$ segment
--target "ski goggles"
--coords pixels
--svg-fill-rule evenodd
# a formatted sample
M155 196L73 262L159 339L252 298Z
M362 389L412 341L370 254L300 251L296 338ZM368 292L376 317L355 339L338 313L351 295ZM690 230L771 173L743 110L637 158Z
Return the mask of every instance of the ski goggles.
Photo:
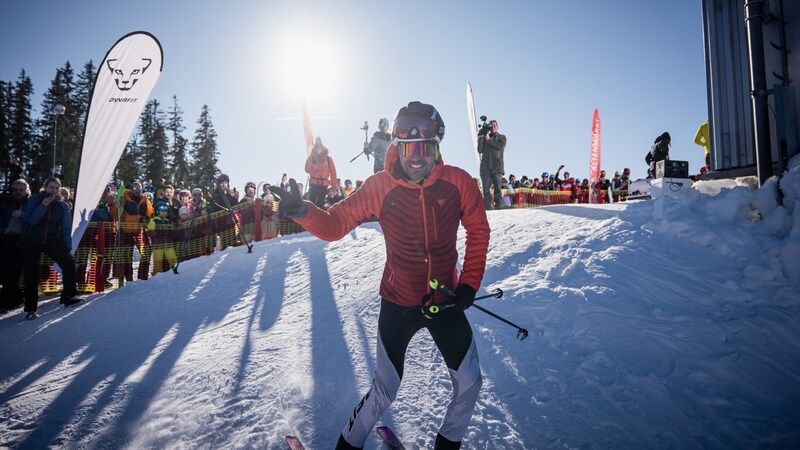
M435 140L426 140L424 141L398 142L397 145L399 156L407 157L416 156L436 156L438 146Z
M412 140L421 141L434 139L438 140L438 125L437 121L429 117L422 117L414 115L410 115L396 119L394 126L394 137L403 140Z

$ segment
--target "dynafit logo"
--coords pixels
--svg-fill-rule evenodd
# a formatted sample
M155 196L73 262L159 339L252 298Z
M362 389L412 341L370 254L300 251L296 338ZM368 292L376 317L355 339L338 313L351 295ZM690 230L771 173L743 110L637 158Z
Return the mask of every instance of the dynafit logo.
M107 66L110 71L119 90L123 91L127 91L131 89L152 63L152 59L146 58L139 58L130 62L126 61L124 62L117 59L111 59L107 60Z

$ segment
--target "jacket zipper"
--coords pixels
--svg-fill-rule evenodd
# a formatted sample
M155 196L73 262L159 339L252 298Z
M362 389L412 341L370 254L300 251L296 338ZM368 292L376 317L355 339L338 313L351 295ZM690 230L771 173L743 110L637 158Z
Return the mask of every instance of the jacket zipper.
M47 207L47 219L45 222L44 232L43 237L42 243L44 244L46 242L48 229L50 216L51 211L50 206L49 204Z
M428 283L432 276L432 264L428 236L428 224L426 211L425 204L424 192L424 188L421 187L420 190L419 200L420 200L423 218L423 230L425 246L426 261L428 266L427 273L427 278L425 281L425 288L427 292L428 287Z

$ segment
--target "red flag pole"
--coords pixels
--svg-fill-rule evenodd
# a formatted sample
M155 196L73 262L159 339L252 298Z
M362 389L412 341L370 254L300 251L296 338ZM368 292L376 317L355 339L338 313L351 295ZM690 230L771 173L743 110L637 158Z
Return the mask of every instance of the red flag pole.
M600 125L599 110L595 109L593 114L592 131L591 143L590 164L590 184L589 203L595 203L595 185L599 177L601 164Z

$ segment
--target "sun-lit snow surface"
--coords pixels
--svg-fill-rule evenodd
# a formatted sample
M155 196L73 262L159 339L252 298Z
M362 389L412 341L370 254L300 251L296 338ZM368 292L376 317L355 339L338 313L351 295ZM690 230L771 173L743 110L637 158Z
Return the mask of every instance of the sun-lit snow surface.
M800 174L797 160L782 184L785 206L777 206L775 181L756 192L730 183L704 182L679 197L601 206L571 205L488 213L492 231L484 288L503 288L505 299L484 301L481 305L529 329L530 339L517 342L514 329L474 309L468 312L480 351L485 383L463 447L484 449L559 448L697 448L798 447L800 430ZM0 319L3 350L0 368L0 444L14 448L284 448L283 435L296 434L312 449L331 449L355 404L368 387L374 367L377 291L385 253L380 226L371 222L332 244L303 233L256 244L251 255L242 247L180 264L180 275L164 274L91 299L75 309L62 310L53 299L41 305L42 318L26 323L17 311ZM413 340L399 397L383 418L411 448L431 448L449 396L448 373L426 332ZM366 448L382 448L373 434Z

